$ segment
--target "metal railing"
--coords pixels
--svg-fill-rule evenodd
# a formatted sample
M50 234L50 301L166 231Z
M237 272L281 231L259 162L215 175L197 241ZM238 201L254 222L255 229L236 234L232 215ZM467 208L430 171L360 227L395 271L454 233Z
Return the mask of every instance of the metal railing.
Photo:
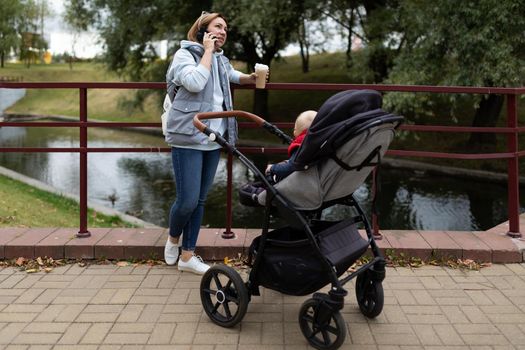
M353 89L371 89L383 92L399 92L457 94L496 94L505 95L506 101L507 127L477 127L426 125L402 125L400 129L408 131L455 133L478 132L502 134L507 135L507 151L498 153L454 153L411 150L388 150L387 155L402 157L443 158L468 160L501 159L507 160L507 172L509 236L521 237L519 221L519 158L525 155L525 151L520 151L518 145L518 136L525 128L518 126L518 113L517 96L525 94L525 88L452 87L354 84L325 84L267 83L267 90L308 91L339 91ZM114 128L123 127L160 127L160 123L120 122L88 122L87 93L88 89L165 89L165 83L88 83L4 82L0 81L0 88L51 89L79 89L79 122L0 122L0 127L78 127L80 135L79 147L59 148L0 147L0 152L72 152L80 154L80 182L79 186L80 202L80 220L78 237L89 236L87 213L88 188L87 183L87 153L132 152L170 152L170 148L160 148L156 147L144 148L104 148L88 147L87 133L89 128L98 127ZM232 156L229 154L227 165L227 205L225 238L232 236ZM282 147L269 148L265 147L240 147L239 150L244 153L285 153ZM232 85L232 93L239 89L253 89L253 86L240 86ZM290 127L293 123L275 123L280 127ZM375 232L378 232L377 219L373 219ZM249 123L239 123L240 127L250 127Z

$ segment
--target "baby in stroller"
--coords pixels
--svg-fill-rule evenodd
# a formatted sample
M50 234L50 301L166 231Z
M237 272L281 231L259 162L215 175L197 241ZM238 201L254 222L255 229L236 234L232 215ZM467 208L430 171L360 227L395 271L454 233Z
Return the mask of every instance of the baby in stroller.
M287 151L289 159L273 164L269 163L266 168L265 173L266 177L270 183L274 184L282 180L297 170L294 164L294 160L311 124L318 112L312 110L308 110L299 114L295 121L293 133L295 138L291 141ZM256 200L258 195L265 190L264 182L258 181L245 184L239 189L239 195L241 204L248 206L260 206L260 203Z
M317 114L317 112L312 110L308 110L301 113L296 119L293 132L294 138L288 148L288 155L289 159L275 164L268 164L265 173L268 176L276 183L289 175L296 170L294 165L294 161L298 150L302 143L312 122Z
M347 326L339 310L343 308L348 291L343 286L355 277L355 294L360 311L365 317L374 318L382 312L384 300L382 282L385 277L385 261L374 239L370 223L353 194L383 158L403 118L381 110L382 94L372 90L348 90L335 94L320 107L302 143L288 162L293 164L295 171L277 183L273 183L245 156L234 146L204 124L200 119L219 118L227 114L248 119L290 144L293 140L273 125L250 113L241 111L199 113L194 118L195 126L226 149L248 167L263 185L262 190L247 197L253 205L264 207L265 216L261 235L255 238L250 247L249 264L251 268L248 280L244 281L235 269L222 264L213 265L204 275L201 281L200 295L204 310L213 322L223 327L232 327L241 322L246 312L251 296L260 295L259 286L290 295L302 296L313 293L312 297L304 302L299 311L299 323L301 331L310 345L318 349L327 350L338 349L345 340ZM321 214L335 205L345 206L350 209L342 220L325 220ZM344 276L350 266L368 250L372 251L373 257L353 272ZM282 217L286 221L282 227L270 228L272 216ZM315 292L329 284L328 293ZM359 232L360 227L365 230L366 236Z

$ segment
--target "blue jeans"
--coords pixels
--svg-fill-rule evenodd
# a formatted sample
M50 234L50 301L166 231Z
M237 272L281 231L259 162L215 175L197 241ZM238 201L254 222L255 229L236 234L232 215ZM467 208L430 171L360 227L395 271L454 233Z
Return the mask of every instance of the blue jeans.
M212 184L216 172L220 157L220 149L209 151L203 151L191 149L172 147L171 152L176 188L176 200L171 207L169 219L169 234L173 237L179 237L183 233L182 244L182 250L192 251L195 250L197 240L203 216L204 206L208 192Z

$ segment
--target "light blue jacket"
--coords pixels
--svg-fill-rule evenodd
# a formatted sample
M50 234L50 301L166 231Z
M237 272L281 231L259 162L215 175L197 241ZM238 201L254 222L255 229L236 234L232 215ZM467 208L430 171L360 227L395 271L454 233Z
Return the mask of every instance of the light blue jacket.
M232 100L229 82L239 83L240 73L234 69L227 58L221 52L215 54L211 65L218 64L217 75L213 73L213 65L211 72L205 67L199 64L201 58L204 53L204 49L202 45L194 42L183 40L180 49L176 52L166 75L169 92L174 86L178 87L177 92L172 102L171 108L168 114L166 140L169 145L187 147L195 146L199 149L210 142L206 135L197 130L193 125L193 116L199 112L208 112L213 110L213 96L215 84L220 83L223 93L225 110L232 110ZM238 132L236 119L231 117L227 119L227 131L228 142L235 144ZM206 119L204 122L209 125Z

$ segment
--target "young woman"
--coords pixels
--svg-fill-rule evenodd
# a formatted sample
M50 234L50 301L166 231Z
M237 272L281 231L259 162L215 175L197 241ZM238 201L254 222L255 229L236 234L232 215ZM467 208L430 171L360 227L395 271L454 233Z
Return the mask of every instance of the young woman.
M177 194L176 199L171 208L169 219L169 235L165 248L165 260L168 265L174 265L178 261L178 270L204 274L209 267L194 253L203 215L205 201L215 175L220 156L220 146L216 143L208 140L207 136L196 129L192 122L194 115L201 112L232 110L232 103L230 89L230 82L240 84L255 84L256 74L244 74L234 69L221 49L227 38L228 27L225 18L219 13L203 13L188 30L188 40L181 41L181 47L175 54L167 73L168 93L177 89L167 120L166 142L172 147L172 160ZM222 134L229 142L234 144L237 138L237 126L235 118L205 120L208 126ZM179 258L178 242L182 233L182 252Z

